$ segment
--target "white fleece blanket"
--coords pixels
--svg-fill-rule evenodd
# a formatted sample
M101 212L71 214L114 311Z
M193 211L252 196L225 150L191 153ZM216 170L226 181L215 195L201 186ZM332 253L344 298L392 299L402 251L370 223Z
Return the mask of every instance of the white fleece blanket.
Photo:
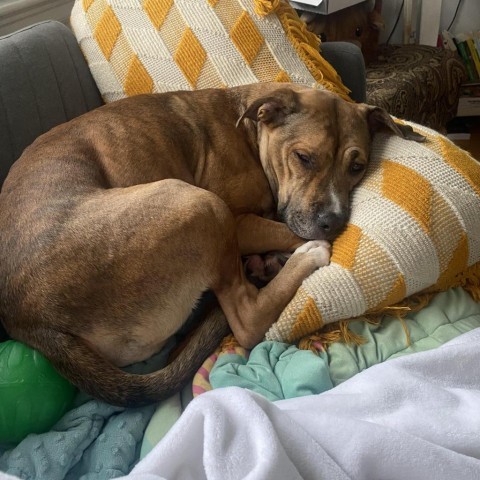
M192 402L164 439L152 451L125 479L131 480L188 479L267 479L353 479L378 480L395 479L480 480L480 329L476 329L436 349L388 361L370 368L324 394L286 400L273 403L249 391L238 388L219 389L200 396Z

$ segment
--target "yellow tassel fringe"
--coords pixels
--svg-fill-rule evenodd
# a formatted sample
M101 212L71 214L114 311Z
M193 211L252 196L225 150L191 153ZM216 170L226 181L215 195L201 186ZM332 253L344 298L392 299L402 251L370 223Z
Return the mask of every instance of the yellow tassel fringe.
M256 13L261 16L265 16L271 13L275 12L279 5L280 1L281 0L255 0L255 13Z
M460 286L470 294L474 301L480 302L480 261L469 268L465 271L457 275L454 282L454 286Z
M319 37L308 30L305 23L299 17L293 8L284 1L276 0L255 0L255 11L258 15L263 16L273 13L277 15L287 36L294 47L297 53L305 64L316 81L327 89L337 94L347 100L351 101L349 96L350 90L344 86L339 75L335 70L320 54L320 41Z
M351 321L364 321L373 325L379 325L384 316L393 316L401 322L406 336L406 342L407 346L411 344L410 333L405 320L406 314L417 312L429 304L434 297L440 290L434 291L425 291L411 296L407 298L395 305L382 308L380 311L372 312L360 317L340 321L325 325L321 330L311 335L302 338L297 344L300 349L310 350L314 352L318 352L318 343L323 348L328 347L331 343L340 342L357 345L365 344L365 339L361 336L354 333L348 328ZM461 287L468 292L474 301L480 302L480 262L470 267L465 271L455 277L448 288Z
M223 339L219 348L219 353L230 351L228 350L233 350L236 348L241 347L237 340L236 339L233 334L229 334Z

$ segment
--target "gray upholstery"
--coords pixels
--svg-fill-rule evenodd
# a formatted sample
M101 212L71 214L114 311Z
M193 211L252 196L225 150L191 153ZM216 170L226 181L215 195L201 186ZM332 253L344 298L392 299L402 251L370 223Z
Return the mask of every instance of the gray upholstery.
M0 38L0 185L2 184L12 163L18 158L25 147L41 134L55 126L101 105L102 100L74 36L66 26L58 22L49 21L34 25L15 33Z
M353 43L345 42L323 42L321 45L321 52L324 58L334 67L344 83L351 91L350 97L357 102L362 103L366 102L366 71L363 56L360 48Z

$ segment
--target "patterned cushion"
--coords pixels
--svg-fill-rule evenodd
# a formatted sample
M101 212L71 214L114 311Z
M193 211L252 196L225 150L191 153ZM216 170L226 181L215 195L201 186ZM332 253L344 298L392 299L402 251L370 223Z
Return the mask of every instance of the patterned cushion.
M101 93L106 102L141 93L221 87L268 81L294 82L317 87L321 85L347 98L347 90L334 70L319 54L319 39L308 31L295 12L285 1L243 0L76 0L71 17L71 25Z
M381 107L388 111L392 115L427 126L441 132L445 132L447 122L455 117L460 93L460 86L467 78L465 67L456 53L446 49L422 45L389 45L382 47L378 60L368 66L366 71L367 79L367 103Z
M351 219L346 229L333 244L331 265L318 270L304 281L296 295L266 335L268 340L293 342L320 329L326 324L370 313L381 312L414 293L439 291L471 282L480 301L480 164L445 137L432 130L413 124L414 129L427 136L426 142L422 144L383 134L376 135L372 144L371 162L366 176L353 195Z

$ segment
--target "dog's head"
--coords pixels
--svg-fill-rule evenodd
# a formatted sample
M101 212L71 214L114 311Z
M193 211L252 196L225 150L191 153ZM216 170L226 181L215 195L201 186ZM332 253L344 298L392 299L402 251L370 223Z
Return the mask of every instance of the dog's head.
M260 159L277 203L277 212L279 219L285 222L294 233L305 239L333 239L346 225L349 215L349 194L363 177L368 163L372 136L377 130L386 129L399 136L419 141L425 140L409 127L396 124L382 108L348 102L329 92L320 90L289 88L279 88L268 96L256 99L249 105L239 121L248 118L257 123L257 130Z

